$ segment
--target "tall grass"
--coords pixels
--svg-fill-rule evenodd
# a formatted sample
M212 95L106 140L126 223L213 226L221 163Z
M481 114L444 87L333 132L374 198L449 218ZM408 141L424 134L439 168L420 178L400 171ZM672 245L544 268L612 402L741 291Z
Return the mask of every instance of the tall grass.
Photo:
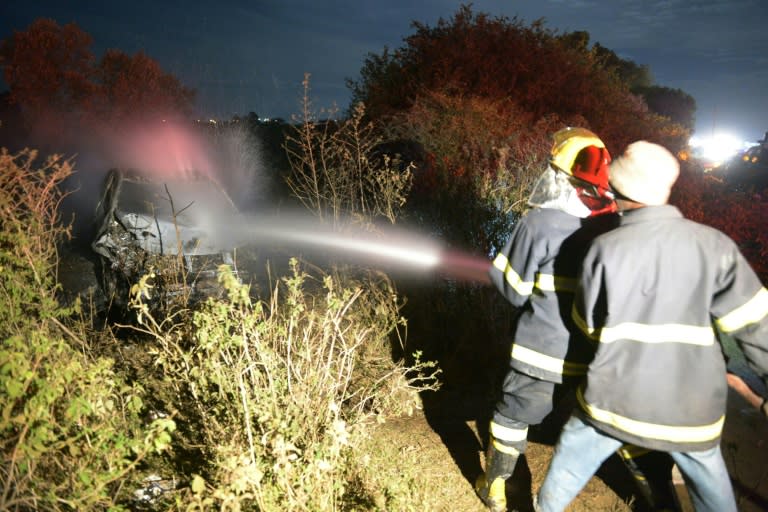
M402 162L399 155L380 152L380 147L384 140L373 124L365 120L365 109L363 104L356 105L348 119L340 121L334 118L335 112L325 112L330 118L319 122L318 115L312 109L310 98L309 75L305 75L302 117L291 134L286 138L285 147L291 171L286 180L292 193L308 211L335 227L350 221L367 226L379 219L395 224L411 188L413 163Z

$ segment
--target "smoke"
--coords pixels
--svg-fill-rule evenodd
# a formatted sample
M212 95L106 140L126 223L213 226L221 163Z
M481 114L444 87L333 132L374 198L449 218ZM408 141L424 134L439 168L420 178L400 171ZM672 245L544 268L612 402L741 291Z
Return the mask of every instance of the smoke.
M268 183L270 179L266 172L262 148L262 143L243 122L215 131L211 150L216 167L213 173L217 179L225 188L236 203L242 207L249 207L255 204L264 204L269 202L268 192L269 188Z
M30 130L27 145L39 150L42 158L55 153L73 161L75 173L62 184L67 195L62 203L60 211L63 221L72 224L75 242L87 246L93 238L96 207L103 193L104 181L109 170L114 168L137 169L161 181L182 179L193 174L202 174L221 185L237 205L268 200L258 192L268 190L258 184L265 179L259 143L244 129L222 129L201 123L172 121L127 121L111 125L84 120L51 115Z
M200 134L193 131L191 126L168 122L142 124L136 123L126 127L118 132L106 133L101 136L102 149L111 161L111 167L134 168L149 174L161 181L165 179L177 179L197 173L214 177L217 167L211 157L211 149L208 142Z
M108 171L113 168L136 169L156 178L158 182L182 182L192 174L203 174L220 185L237 205L256 206L255 211L265 211L269 201L260 143L244 125L216 126L173 122L133 122L109 127L85 123L76 126L49 125L45 133L50 139L41 142L42 149L72 157L76 172L66 184L69 194L62 205L64 220L74 219L75 238L87 246L93 239L96 207L103 193L103 186ZM349 221L344 229L333 229L312 216L294 212L256 215L234 214L231 209L214 206L217 194L212 190L210 194L195 197L188 202L198 204L187 212L196 231L209 234L211 246L219 248L249 246L274 252L278 250L324 261L347 262L414 276L433 276L439 274L455 280L486 283L489 263L485 257L446 249L440 242L416 232L390 226L381 226L372 231L359 228ZM185 192L183 187L176 190L181 209L186 206ZM190 197L200 191L189 191Z

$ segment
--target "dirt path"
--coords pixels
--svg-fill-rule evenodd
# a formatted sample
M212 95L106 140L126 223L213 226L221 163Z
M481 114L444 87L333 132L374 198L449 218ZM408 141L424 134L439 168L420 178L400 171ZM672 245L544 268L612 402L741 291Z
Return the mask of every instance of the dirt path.
M445 396L442 403L433 403L425 410L408 417L391 420L378 427L374 434L387 446L386 454L391 454L394 446L403 463L420 467L422 481L417 484L434 490L426 510L452 512L481 512L486 509L475 496L471 483L481 470L482 451L481 442L483 425L466 414L467 409L458 398ZM768 511L768 422L754 410L738 395L732 393L723 438L722 449L731 474L740 512ZM603 511L622 512L642 509L626 504L631 498L631 483L622 478L624 468L607 463L601 471L607 478L594 477L567 510L574 512L590 512ZM540 485L552 454L552 446L549 440L529 443L525 463L519 463L515 473L507 486L508 503L520 512L531 512L531 495ZM684 510L692 510L684 495L683 495Z

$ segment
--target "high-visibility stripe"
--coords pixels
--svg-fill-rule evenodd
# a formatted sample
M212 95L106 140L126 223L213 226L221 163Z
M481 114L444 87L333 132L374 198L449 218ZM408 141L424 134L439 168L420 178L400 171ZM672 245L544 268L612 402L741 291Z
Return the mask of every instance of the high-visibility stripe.
M512 344L511 358L550 372L562 375L585 375L588 365L584 364L570 362L538 352L526 347L516 344Z
M768 292L764 287L759 290L755 296L746 303L717 320L718 327L725 332L733 332L747 325L758 322L768 315Z
M610 343L619 340L631 340L644 343L664 343L671 342L705 346L712 346L715 342L715 335L711 326L699 326L676 324L663 324L653 325L630 322L621 323L612 327L593 328L588 326L586 322L581 316L574 303L572 310L572 318L577 327L585 333L589 338L604 343Z
M566 277L547 274L538 274L535 283L535 287L541 290L546 291L575 292L577 285L578 279Z
M627 339L645 343L659 343L672 342L696 345L707 346L714 344L715 340L714 332L710 326L698 326L675 324L668 324L650 325L630 322L626 322L613 327L602 327L598 341L602 343L610 343L618 340Z
M493 437L502 441L510 443L511 442L519 442L527 439L528 429L527 427L521 429L506 427L492 421L490 423L490 432Z
M721 416L717 421L712 424L692 427L688 426L677 426L656 424L638 421L593 406L587 403L583 395L583 391L580 387L577 391L577 398L582 408L594 419L628 433L644 438L661 440L678 443L692 443L712 441L718 438L722 432L725 416Z
M520 451L513 447L504 444L494 439L493 444L494 448L498 451L507 454L515 456L520 455Z
M527 296L532 294L534 283L532 282L525 282L522 279L509 264L508 259L502 254L500 254L494 259L493 266L504 274L506 280L513 289L519 294L523 296Z
M625 460L629 460L646 454L651 452L651 450L646 448L628 444L626 444L621 446L618 451L619 455Z
M552 291L571 292L575 291L578 281L574 278L538 273L534 282L524 281L509 263L505 255L500 253L496 257L493 262L493 266L504 274L506 280L513 289L519 294L525 296L532 294L534 287L544 291Z
M571 315L572 319L577 327L589 338L595 341L599 341L599 329L595 329L588 326L586 322L581 315L578 310L575 303L573 303L571 311Z

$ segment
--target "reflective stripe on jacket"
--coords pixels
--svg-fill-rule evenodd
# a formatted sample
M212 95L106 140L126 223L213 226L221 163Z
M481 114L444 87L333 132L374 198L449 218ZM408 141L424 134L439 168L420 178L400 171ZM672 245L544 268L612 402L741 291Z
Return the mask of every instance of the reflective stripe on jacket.
M573 307L573 320L597 348L589 368L585 387L579 390L578 399L587 419L598 428L626 442L662 451L696 451L710 448L719 443L723 426L727 393L724 359L712 323L733 335L753 369L764 378L768 372L768 293L732 240L719 231L683 218L677 208L666 204L624 212L618 228L597 238L585 257L582 274Z
M538 208L532 210L516 223L509 240L495 258L490 273L491 280L500 292L515 306L521 308L514 333L510 363L511 367L525 374L548 381L560 383L564 376L584 376L592 351L582 349L576 353L570 343L573 329L570 313L579 265L589 243L598 234L610 229L615 223L615 216L609 215L584 219L550 208Z

